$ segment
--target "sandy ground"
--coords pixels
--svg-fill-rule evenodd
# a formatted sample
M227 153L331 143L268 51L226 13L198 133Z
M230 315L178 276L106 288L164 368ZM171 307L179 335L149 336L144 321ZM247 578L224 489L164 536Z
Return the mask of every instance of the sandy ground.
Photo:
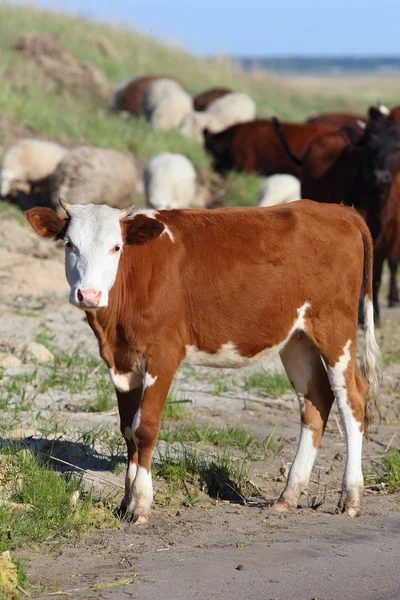
M280 515L270 512L268 507L284 486L279 470L293 460L299 435L299 418L296 399L291 391L278 400L243 391L243 372L227 370L222 377L233 384L233 390L214 395L214 382L218 372L210 369L181 369L174 383L175 396L193 399L192 417L197 423L217 426L240 425L261 438L274 429L274 437L283 439L284 445L279 455L262 457L254 462L252 478L260 493L244 505L212 499L209 507L155 506L148 526L122 525L120 530L102 531L84 538L75 544L63 540L25 549L21 553L27 560L30 580L45 590L40 598L55 590L65 592L71 598L162 598L166 600L186 600L193 598L275 600L399 599L400 595L400 574L397 564L400 547L400 495L386 495L385 490L367 489L362 517L356 520L334 513L344 466L345 444L336 420L337 412L334 407L315 466L308 494L301 498L301 508L292 514ZM57 347L64 350L79 347L81 353L97 356L96 342L81 313L67 303L67 286L64 279L62 250L52 243L40 240L16 222L2 220L0 224L0 352L20 354L20 349L46 326L55 337ZM20 436L38 444L35 418L46 418L70 431L103 427L118 432L118 418L115 410L94 414L78 411L83 399L62 392L36 396L30 410L20 415ZM384 364L384 383L380 395L383 419L379 427L372 427L370 442L364 447L364 465L368 473L398 429L400 364ZM122 485L124 475L110 473L77 443L64 442L59 443L59 456L67 456L85 468L91 468L114 484ZM383 326L377 334L385 354L398 350L400 326L400 309L383 309ZM282 368L278 357L263 366L273 372ZM6 371L8 377L32 367L24 362L19 368ZM317 511L309 507L323 500Z

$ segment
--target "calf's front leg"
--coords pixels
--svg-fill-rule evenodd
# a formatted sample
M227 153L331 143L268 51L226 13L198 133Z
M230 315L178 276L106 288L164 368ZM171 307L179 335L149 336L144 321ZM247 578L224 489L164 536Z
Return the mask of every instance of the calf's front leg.
M147 522L153 497L151 471L152 456L157 440L163 410L171 383L177 367L166 369L164 365L158 372L154 363L147 364L142 384L137 388L125 393L117 392L121 423L121 431L127 443L128 461L125 484L125 496L122 502L121 507L125 514L125 518L138 523Z

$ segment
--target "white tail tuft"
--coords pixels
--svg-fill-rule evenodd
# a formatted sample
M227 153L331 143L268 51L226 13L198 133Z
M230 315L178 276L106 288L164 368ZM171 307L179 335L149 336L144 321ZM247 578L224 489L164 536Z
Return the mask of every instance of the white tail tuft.
M361 369L366 382L369 388L369 398L376 399L378 386L381 379L380 350L375 338L374 323L374 313L372 300L366 295L364 298L364 311L365 333L365 341L363 357L361 363Z

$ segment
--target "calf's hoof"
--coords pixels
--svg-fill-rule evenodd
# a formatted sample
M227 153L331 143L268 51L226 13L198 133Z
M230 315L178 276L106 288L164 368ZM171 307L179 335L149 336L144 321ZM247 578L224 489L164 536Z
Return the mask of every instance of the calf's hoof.
M276 512L288 513L293 512L297 509L282 500L279 500L273 504L268 509Z
M361 516L360 500L363 494L363 486L360 486L358 490L357 488L351 493L347 494L343 493L338 504L338 511L346 514L352 518L357 518Z

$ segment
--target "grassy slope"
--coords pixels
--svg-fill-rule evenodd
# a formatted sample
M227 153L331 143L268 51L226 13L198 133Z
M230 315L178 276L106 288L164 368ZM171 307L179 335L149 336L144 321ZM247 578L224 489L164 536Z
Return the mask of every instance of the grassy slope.
M163 151L175 151L184 153L203 169L209 168L209 161L201 147L173 132L167 134L155 131L143 120L127 121L118 116L108 115L103 104L83 94L75 94L51 82L32 64L25 62L11 50L11 46L23 32L51 33L60 37L73 57L91 62L102 70L115 87L126 79L148 73L160 73L178 77L193 94L216 84L247 92L256 100L260 116L271 110L283 118L295 120L304 119L310 112L318 110L364 110L375 98L393 105L400 96L400 87L394 78L382 78L371 80L372 86L358 84L356 80L340 80L340 86L334 86L334 80L324 81L309 77L305 85L303 81L285 81L260 72L244 74L239 67L227 60L205 61L189 55L180 49L167 46L133 31L119 27L96 24L85 20L54 13L44 13L32 8L0 5L0 70L2 82L0 89L0 113L43 136L63 141L72 140L83 141L96 145L132 151L145 160ZM234 176L229 202L254 203L259 180L252 176ZM9 143L4 126L0 119L0 142Z

